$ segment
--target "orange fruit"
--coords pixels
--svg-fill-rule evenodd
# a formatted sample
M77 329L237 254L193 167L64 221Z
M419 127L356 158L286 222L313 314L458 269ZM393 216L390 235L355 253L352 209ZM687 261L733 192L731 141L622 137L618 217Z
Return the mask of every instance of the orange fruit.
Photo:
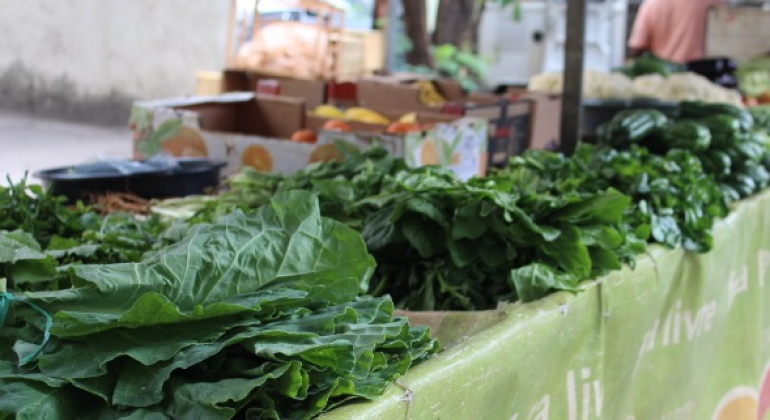
M317 142L317 135L313 131L309 130L298 130L292 135L291 140L292 142L303 143L308 143L312 144Z
M716 420L754 420L757 418L758 406L756 399L749 396L741 396L732 400L721 409Z
M422 127L418 123L394 122L388 126L386 132L392 134L400 134L418 131L422 131Z
M328 120L323 126L323 130L334 131L338 131L347 132L352 131L351 126L347 123L343 121L339 120Z
M272 172L273 168L273 160L269 151L261 145L249 145L243 152L241 157L243 165L251 167L261 172Z
M436 147L432 139L426 139L422 145L421 154L421 165L438 165L439 163Z
M312 153L309 160L309 163L321 162L336 161L340 161L344 160L344 156L337 149L334 144L324 144L316 148Z
M174 156L181 157L208 157L208 149L206 144L199 131L186 126L181 129L177 135L162 142L162 149Z

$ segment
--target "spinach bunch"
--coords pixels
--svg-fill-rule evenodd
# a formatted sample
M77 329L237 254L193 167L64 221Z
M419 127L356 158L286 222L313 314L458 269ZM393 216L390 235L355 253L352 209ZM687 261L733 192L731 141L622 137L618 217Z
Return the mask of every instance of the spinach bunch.
M497 175L514 180L520 187L543 193L558 194L578 192L589 193L614 188L631 196L633 203L626 212L626 222L637 231L638 237L645 237L647 228L653 241L670 248L681 246L694 252L707 252L713 247L712 228L717 219L726 215L729 211L719 184L704 172L699 159L692 153L679 149L670 150L664 155L657 155L642 147L634 146L624 150L581 144L572 158L549 152L530 151L519 157L512 159L507 169Z
M554 195L521 192L504 179L491 178L462 183L450 172L435 167L401 173L392 178L380 194L359 201L355 206L366 206L371 210L364 221L362 233L369 249L379 264L370 291L375 295L389 293L400 307L418 310L472 310L492 308L502 301L531 301L558 290L577 291L579 282L620 268L623 262L632 263L634 256L645 250L645 241L639 239L623 225L623 214L630 201L628 197L612 189L594 193L573 193Z

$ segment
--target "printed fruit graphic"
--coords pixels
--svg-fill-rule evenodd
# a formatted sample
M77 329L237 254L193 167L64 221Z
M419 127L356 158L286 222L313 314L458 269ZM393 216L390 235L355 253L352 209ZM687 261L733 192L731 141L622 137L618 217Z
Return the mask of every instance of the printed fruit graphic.
M273 160L269 151L260 145L249 145L243 152L241 157L243 165L251 167L261 172L272 172L273 168Z
M398 122L394 122L388 126L386 132L392 134L400 134L412 132L417 132L421 131L421 125L416 123Z
M423 165L438 165L439 163L437 151L434 142L430 139L426 139L422 145L420 163Z
M208 147L198 131L189 127L182 127L178 134L162 142L161 146L163 150L174 156L181 157L208 157Z
M312 153L309 160L309 163L321 162L336 161L341 161L345 158L333 144L324 144L316 148Z
M315 108L314 113L315 115L326 118L343 118L344 116L343 111L336 107L331 105L320 105Z
M714 414L713 420L757 420L758 416L759 404L757 400L756 393L753 389L746 387L739 387L731 390L723 397Z
M323 126L323 130L334 131L339 131L346 132L353 131L349 124L343 121L339 120L328 120Z
M291 138L291 142L304 143L308 143L312 144L317 142L317 135L313 131L309 130L299 130L294 133Z
M387 118L378 113L368 109L360 107L353 107L348 109L345 113L345 118L356 121L373 124L389 124L390 122Z

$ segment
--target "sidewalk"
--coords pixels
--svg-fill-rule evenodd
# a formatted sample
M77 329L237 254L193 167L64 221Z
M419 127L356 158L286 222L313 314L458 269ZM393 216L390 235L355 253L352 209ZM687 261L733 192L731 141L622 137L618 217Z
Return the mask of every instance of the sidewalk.
M131 157L131 133L128 127L105 127L84 125L44 119L23 114L17 114L0 110L0 185L8 185L7 175L15 182L23 178L25 171L29 171L31 182L41 182L31 176L34 171L80 163L102 156L117 157Z

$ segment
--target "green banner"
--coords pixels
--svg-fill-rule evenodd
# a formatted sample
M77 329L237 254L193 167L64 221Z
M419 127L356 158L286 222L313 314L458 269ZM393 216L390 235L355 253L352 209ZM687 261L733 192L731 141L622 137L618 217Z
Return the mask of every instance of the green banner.
M770 234L770 192L744 202L715 229L715 249L705 256L653 247L648 255L640 258L634 271L629 268L587 285L580 295L557 294L532 304L513 304L505 310L505 319L411 371L379 400L348 406L321 417L326 420L356 419L615 420L770 420Z

